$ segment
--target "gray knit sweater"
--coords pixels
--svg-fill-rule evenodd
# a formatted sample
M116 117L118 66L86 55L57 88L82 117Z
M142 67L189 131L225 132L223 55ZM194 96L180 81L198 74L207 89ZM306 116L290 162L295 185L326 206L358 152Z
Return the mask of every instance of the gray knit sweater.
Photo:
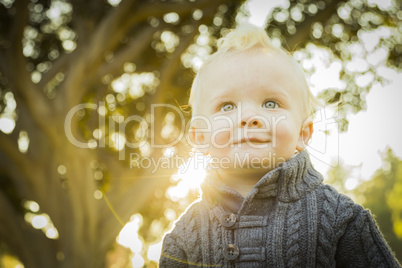
M264 175L245 198L219 181L206 181L202 187L203 193L202 200L192 204L176 223L175 228L164 237L160 267L310 267L400 267L377 227L372 215L347 197L339 193L330 186L322 183L322 176L312 166L307 152L303 151L279 167Z

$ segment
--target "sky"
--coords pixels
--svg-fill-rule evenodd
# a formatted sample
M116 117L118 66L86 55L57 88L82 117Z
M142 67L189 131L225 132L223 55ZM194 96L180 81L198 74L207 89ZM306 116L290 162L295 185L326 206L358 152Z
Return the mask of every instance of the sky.
M402 158L402 122L399 118L402 114L402 106L399 101L402 100L402 91L399 85L402 85L402 73L387 68L383 68L382 74L388 81L387 85L382 86L378 84L373 87L367 97L367 110L354 114L348 115L349 123L349 130L345 133L340 133L336 129L336 124L335 120L327 120L324 113L320 121L320 113L316 119L320 123L315 125L315 131L309 150L313 164L321 173L325 174L330 167L330 163L338 163L341 161L348 165L357 167L360 178L366 180L371 177L375 170L381 167L381 159L380 152L384 152L388 146L392 148L394 152L398 157ZM260 0L249 0L247 7L250 14L249 22L256 25L260 26L264 25L267 14L271 12L275 5L280 6L286 6L287 0L272 1ZM331 135L326 137L322 132L325 127L331 129ZM390 1L370 0L370 2L377 2L383 5Z

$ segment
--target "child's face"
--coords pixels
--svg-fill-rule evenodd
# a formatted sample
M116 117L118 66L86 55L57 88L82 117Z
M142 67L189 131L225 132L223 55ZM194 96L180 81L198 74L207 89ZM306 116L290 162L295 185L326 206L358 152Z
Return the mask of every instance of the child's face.
M206 146L204 152L211 155L214 159L226 159L225 166L240 168L239 164L244 164L243 168L256 168L273 169L280 163L286 161L294 154L295 150L303 150L312 133L312 121L304 121L306 114L303 107L307 100L303 90L303 82L296 74L295 68L288 58L284 55L274 52L269 53L262 49L259 50L235 53L217 59L209 64L202 72L200 78L200 89L197 99L197 114L202 117L194 121L192 139L199 145ZM226 164L229 158L230 163Z

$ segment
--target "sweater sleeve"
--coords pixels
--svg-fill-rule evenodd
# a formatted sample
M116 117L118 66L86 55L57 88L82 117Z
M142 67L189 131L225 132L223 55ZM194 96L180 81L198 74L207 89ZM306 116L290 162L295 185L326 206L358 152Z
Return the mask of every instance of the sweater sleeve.
M336 255L335 255L337 267L360 267L364 268L371 267L388 267L392 268L401 267L378 228L374 219L370 212L360 207L357 216L348 225L338 243Z
M180 237L176 237L174 233L168 233L164 238L162 246L162 250L161 257L159 263L159 267L163 268L164 267L176 267L180 268L189 267L187 263L187 257L184 250L183 245L180 241Z
M199 228L200 228L199 217L200 202L195 202L182 214L180 218L175 224L175 226L171 232L165 235L163 240L161 257L159 263L160 267L176 267L180 268L189 267L199 267L196 263L201 263Z

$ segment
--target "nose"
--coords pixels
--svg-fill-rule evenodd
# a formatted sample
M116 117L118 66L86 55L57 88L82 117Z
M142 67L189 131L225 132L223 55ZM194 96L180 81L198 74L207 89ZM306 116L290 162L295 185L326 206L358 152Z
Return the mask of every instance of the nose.
M257 116L247 116L243 117L240 123L240 127L245 127L247 126L249 128L259 128L263 127L263 123L261 119Z

